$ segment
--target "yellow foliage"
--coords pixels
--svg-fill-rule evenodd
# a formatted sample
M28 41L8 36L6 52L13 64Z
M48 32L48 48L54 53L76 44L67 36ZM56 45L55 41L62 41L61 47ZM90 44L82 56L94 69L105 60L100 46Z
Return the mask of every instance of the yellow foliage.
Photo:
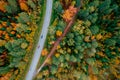
M111 52L111 54L115 55L117 53L115 52Z
M101 61L96 61L97 65L100 67L103 65Z
M24 49L28 47L28 44L26 43L22 43L21 46L22 49Z
M116 24L118 25L116 26L120 27L120 22Z
M5 45L6 41L4 40L0 40L0 46L1 46Z
M107 33L104 37L106 39L107 38L111 38L112 34L111 33Z
M98 52L97 54L103 57L105 56L103 52Z
M58 22L58 19L55 19L53 23L53 26L56 26Z
M12 31L12 27L7 27L6 30L8 32Z
M59 44L57 47L57 49L60 49L61 48Z
M25 36L27 41L31 42L32 44L33 42L33 38L32 33L34 32L31 32L31 34L28 34L24 35L24 34L21 36Z
M60 30L56 31L56 36L60 37L62 35L62 31L58 31Z
M54 44L55 42L56 41L53 41L49 42L49 44Z
M118 65L120 64L120 59L119 58L115 58L113 61L113 62L115 65L113 66Z
M96 35L96 39L98 40L102 39L102 35L101 34L97 34L99 35Z
M58 58L60 55L59 53L56 53L55 56L56 57Z
M52 59L50 58L49 57L46 61L47 64L52 64Z
M90 42L91 40L90 41L90 36L86 36L84 39L85 42Z

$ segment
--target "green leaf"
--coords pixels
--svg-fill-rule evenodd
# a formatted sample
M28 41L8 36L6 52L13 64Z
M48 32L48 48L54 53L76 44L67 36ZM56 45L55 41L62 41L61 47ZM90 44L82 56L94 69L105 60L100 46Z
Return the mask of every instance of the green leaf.
M88 36L92 35L92 33L90 29L85 29L85 35L89 35Z
M89 49L90 48L92 47L91 43L86 43L86 45Z
M75 49L80 50L82 47L83 46L75 46Z
M89 65L93 66L95 64L95 60L92 58L87 58L86 61Z
M63 31L66 25L65 22L61 21L58 21L57 27L56 25L57 30Z
M97 48L98 46L98 42L96 41L92 41L92 47Z
M74 38L74 34L72 33L68 33L67 36L67 38Z
M115 46L116 45L116 41L113 39L109 39L111 38L105 40L105 44L109 47L110 46Z
M84 73L82 72L80 76L80 79L78 80L89 80L88 76Z
M15 7L13 8L17 8L17 4L16 0L12 0L11 2L11 0L7 0L10 6Z
M62 6L59 1L56 1L54 5L54 7L55 11L59 14L62 13L63 8L62 7Z
M88 5L91 6L98 7L100 2L99 0L95 0L93 1Z
M99 74L98 68L96 66L92 66L92 70L95 75L98 74Z
M5 44L5 48L9 50L10 51L18 52L19 51L23 48L21 48L21 43L26 42L26 40L24 39L19 39L12 41Z
M77 62L77 58L73 55L70 56L70 61L73 62Z
M30 22L30 18L28 14L26 12L22 12L20 14L19 13L18 22L23 23L25 23Z
M60 62L54 55L52 58L52 63L55 65L59 65L60 63Z
M81 68L86 72L88 71L88 69L85 64L84 65L83 63Z
M74 49L74 53L77 54L78 54L78 50L76 49Z
M22 57L15 57L17 58L12 58L10 59L10 63L9 67L11 68L16 67L18 67L18 65L22 59Z
M76 6L79 7L81 3L81 0L76 0Z
M70 60L70 56L71 55L67 54L66 53L65 58L68 62Z
M31 8L35 10L36 9L36 5L35 4L32 0L28 0L27 3Z
M59 53L64 54L64 50L63 49L59 49L58 51Z
M100 60L104 63L106 63L110 61L106 58L101 58Z
M30 27L25 24L20 24L19 28L18 26L17 28L18 29L16 29L18 33L22 33L22 32L26 33L29 29L29 28Z
M13 13L17 12L18 9L16 0L6 0L8 1L8 5L5 6L6 9L8 13Z
M21 50L17 52L13 52L13 51L9 53L7 53L14 57L21 57L25 55L26 51L25 50Z
M92 33L93 34L97 34L99 32L99 28L96 24L95 26L91 26L90 29Z
M87 19L85 18L88 17L89 13L89 10L87 9L85 10L80 10L78 14L79 17L83 19Z
M111 1L112 0L104 0L106 1L102 1L104 2L98 6L100 7L98 8L101 13L102 13L110 7Z
M83 59L84 58L84 54L83 53L79 53L79 58L77 59Z
M94 6L90 6L88 7L90 12L91 13L95 11L95 7Z
M5 31L6 29L7 28L4 27L0 28L0 30Z
M90 57L94 56L96 52L96 49L94 48L89 49L87 51L87 55Z
M95 13L90 15L86 18L89 19L93 24L97 21L98 17L98 13Z
M73 39L69 39L67 42L68 46L74 46L75 41Z
M86 20L84 23L84 24L86 27L90 27L91 23L89 20Z
M65 58L63 55L60 55L59 59L58 59L60 62L64 62Z
M78 51L82 52L86 49L83 47Z
M7 65L7 67L0 67L0 75L6 74L6 73L10 71L10 69Z
M26 63L22 61L20 62L19 63L19 64L14 67L16 67L21 68L26 65Z
M5 48L6 48L10 51L12 51L12 46L11 48L12 44L9 42L5 44Z
M57 72L57 66L53 65L51 67L51 73L54 74Z
M1 46L0 49L0 53L3 53L5 51L5 47Z
M64 68L69 68L69 66L68 62L64 62Z
M80 76L82 72L75 70L73 72L73 76L74 76L78 79L80 79Z
M79 42L83 42L81 41L83 40L81 36L77 36L76 38L75 36L75 41L79 43Z

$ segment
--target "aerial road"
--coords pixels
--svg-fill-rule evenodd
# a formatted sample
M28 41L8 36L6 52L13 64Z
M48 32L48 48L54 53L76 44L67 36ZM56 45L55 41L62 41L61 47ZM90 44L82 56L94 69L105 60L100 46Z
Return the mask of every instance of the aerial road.
M47 0L46 3L46 11L43 24L41 34L40 34L38 43L35 51L34 54L32 61L30 65L30 67L25 79L26 80L32 80L36 73L37 64L38 64L41 54L41 52L44 46L45 40L47 35L48 29L50 22L52 12L52 8L53 0Z

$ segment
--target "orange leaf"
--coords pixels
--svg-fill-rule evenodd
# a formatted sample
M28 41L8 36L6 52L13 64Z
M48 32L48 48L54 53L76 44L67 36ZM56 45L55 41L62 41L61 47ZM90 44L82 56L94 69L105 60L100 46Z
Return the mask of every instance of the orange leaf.
M27 4L22 2L21 4L20 2L20 6L21 10L28 11L29 8L28 8Z
M4 1L0 1L0 10L4 12L6 12L5 8L6 4Z
M43 49L42 52L42 56L46 56L48 53L47 49Z

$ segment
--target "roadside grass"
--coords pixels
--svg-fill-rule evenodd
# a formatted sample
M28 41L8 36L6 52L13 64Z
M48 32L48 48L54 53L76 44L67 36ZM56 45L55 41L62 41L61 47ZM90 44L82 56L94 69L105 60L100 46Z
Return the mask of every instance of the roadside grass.
M31 51L29 51L28 53L26 53L25 58L29 59L27 64L26 64L25 70L21 74L20 73L18 77L19 77L19 80L25 80L25 78L29 70L30 67L30 64L31 64L35 50L37 46L37 45L42 28L42 25L43 25L44 17L45 16L45 12L47 11L45 9L46 9L46 0L44 0L42 3L44 4L41 4L42 8L41 8L42 9L40 14L40 20L39 20L39 23L37 24L38 27L37 27L37 30L34 37L34 43L32 48ZM28 58L29 57L29 58ZM20 77L19 76L20 76Z
M52 26L52 22L53 24L55 17L56 19L55 15L56 15L54 11L54 7L52 7L52 10L51 18L49 26L49 28L51 24ZM46 57L40 57L39 62L37 66L38 69L43 62L44 62L45 58ZM49 34L47 34L43 48L46 46L47 46L48 38L47 39L48 35ZM55 1L56 0L53 0L53 5L52 6L54 5Z

